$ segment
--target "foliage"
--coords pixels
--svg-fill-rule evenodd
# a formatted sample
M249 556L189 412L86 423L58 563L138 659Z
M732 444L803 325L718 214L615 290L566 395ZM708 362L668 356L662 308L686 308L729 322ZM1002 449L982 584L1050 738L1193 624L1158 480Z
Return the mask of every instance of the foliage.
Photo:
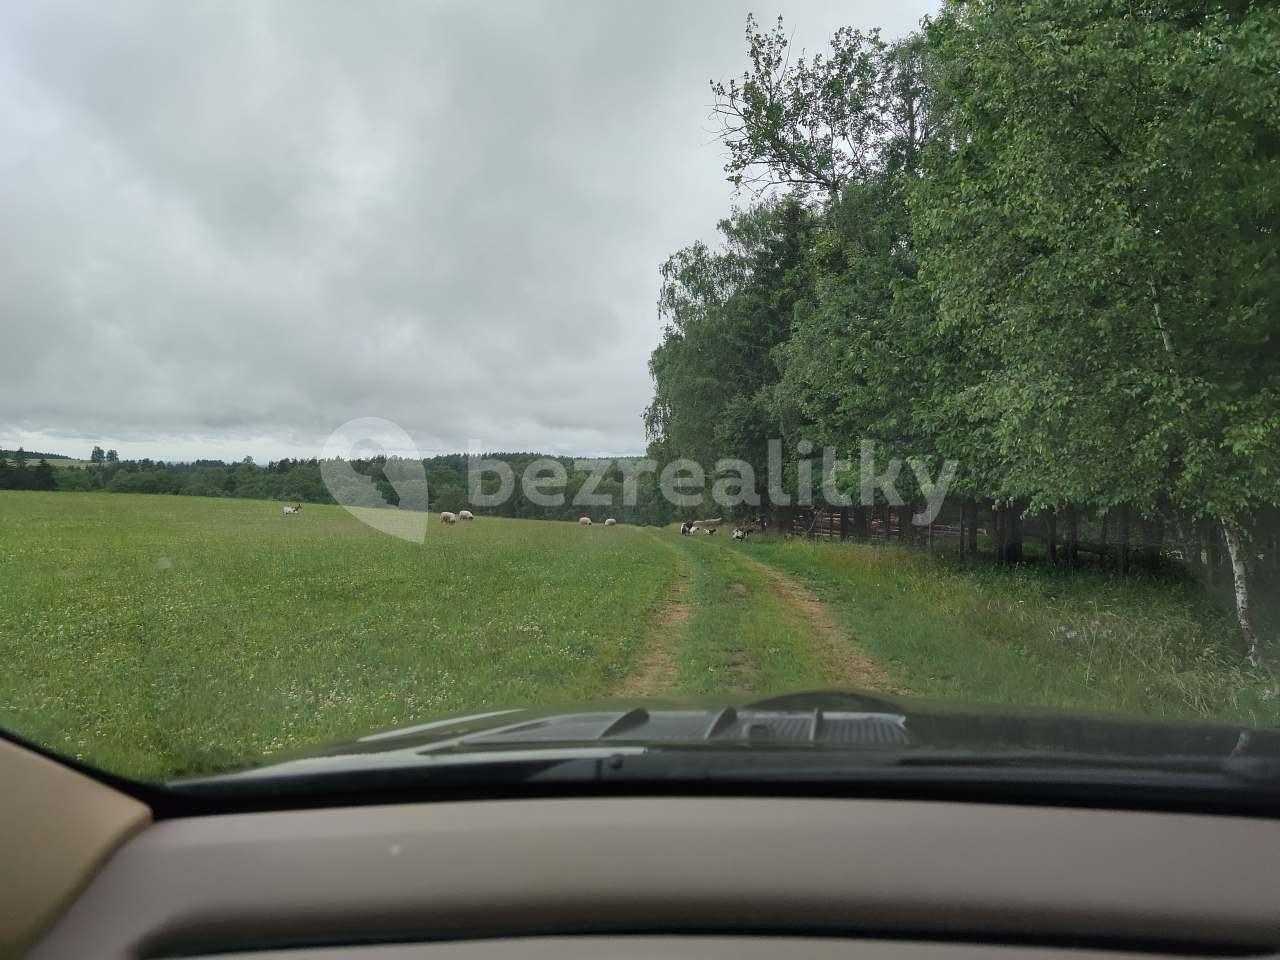
M57 487L53 468L42 456L34 467L27 465L32 456L27 454L20 448L14 454L14 459L11 464L6 457L0 456L0 490L53 490Z
M788 428L775 399L782 372L778 348L790 340L796 304L812 290L809 252L814 242L815 214L795 197L787 197L735 213L719 225L725 248L713 252L699 242L677 253L663 266L659 313L666 323L661 343L651 356L650 367L655 383L655 398L644 416L653 454L659 458L690 457L710 467L720 458L736 458L750 463L762 484L765 473L768 439L786 437Z
M1249 566L1278 547L1258 525L1280 500L1280 6L1244 0L949 0L921 32L891 44L872 34L838 30L829 55L793 58L781 22L768 33L747 21L748 69L740 80L713 84L733 184L791 191L735 215L735 224L768 220L789 203L807 204L806 250L781 286L766 272L741 270L731 233L722 252L695 245L665 267L662 310L672 321L651 362L656 397L648 419L653 446L670 456L701 456L746 431L759 446L761 423L791 449L799 436L849 452L871 439L889 454L960 462L955 490L1001 511L1001 556L1022 512L1118 513L1186 530L1207 517L1232 551L1241 630L1253 648L1248 598ZM725 348L744 339L770 345L752 394ZM779 315L768 327L732 305L735 292L751 283L753 298L768 302L771 282ZM1199 539L1183 548L1200 560Z

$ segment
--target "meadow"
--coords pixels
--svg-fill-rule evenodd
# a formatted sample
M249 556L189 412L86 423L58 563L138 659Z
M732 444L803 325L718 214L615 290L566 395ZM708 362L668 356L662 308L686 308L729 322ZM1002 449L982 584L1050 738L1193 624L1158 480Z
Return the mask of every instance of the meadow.
M0 724L63 752L134 776L157 777L226 767L296 747L469 709L596 697L616 687L636 659L651 612L675 571L667 548L638 528L580 529L576 524L484 519L447 529L432 525L423 544L379 534L338 507L307 505L300 517L285 519L274 502L137 495L13 492L0 495Z
M625 697L685 698L719 694L763 695L805 688L866 688L931 698L1276 725L1280 717L1270 674L1244 668L1231 618L1192 582L1173 575L1121 578L1100 572L996 567L894 547L681 536L673 529L486 518L446 528L433 521L424 543L395 539L364 525L340 507L307 505L299 517L283 518L278 502L169 496L4 491L0 504L0 725L74 757L135 777L162 778L223 769L285 755L302 747L459 712Z

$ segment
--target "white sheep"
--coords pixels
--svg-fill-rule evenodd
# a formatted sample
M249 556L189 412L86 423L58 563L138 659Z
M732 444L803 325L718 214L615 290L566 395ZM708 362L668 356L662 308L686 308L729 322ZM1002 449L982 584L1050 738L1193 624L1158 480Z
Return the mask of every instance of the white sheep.
M583 516L579 518L578 523L583 526L587 526L592 525L592 521L590 517Z
M612 526L616 525L616 518L608 518L604 521L606 526Z
M301 510L301 504L296 504L292 506L287 505L283 507L283 515L286 516L300 514Z
M476 518L470 510L461 510L458 514L458 519L466 521L473 520Z
M453 524L456 522L457 518L455 514L449 511L445 511L440 513L440 521L445 524Z

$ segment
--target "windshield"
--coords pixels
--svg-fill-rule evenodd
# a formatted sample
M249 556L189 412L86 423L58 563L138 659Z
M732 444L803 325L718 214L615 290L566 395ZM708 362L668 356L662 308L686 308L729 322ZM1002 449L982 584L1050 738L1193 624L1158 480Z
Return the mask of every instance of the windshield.
M826 773L911 756L918 765L1029 758L1046 770L1268 755L1280 698L1280 6L1247 0L944 0L746 3L70 3L0 10L0 729L59 755L126 778L163 784L346 756L353 765L440 764L558 749L560 759L642 752L648 773L716 751L731 772L768 753L773 777L798 776L818 751Z

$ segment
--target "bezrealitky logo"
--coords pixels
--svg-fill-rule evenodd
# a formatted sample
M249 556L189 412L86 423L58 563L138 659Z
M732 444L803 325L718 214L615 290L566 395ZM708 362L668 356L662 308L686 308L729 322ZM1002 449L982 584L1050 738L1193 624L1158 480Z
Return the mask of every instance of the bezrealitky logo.
M429 502L426 471L416 446L408 433L395 423L381 418L367 417L348 421L332 433L325 444L320 463L321 479L335 501L363 523L389 535L414 542L423 542L429 527ZM383 457L380 470L398 498L398 505L390 504L375 480L354 468L352 460L369 460Z

